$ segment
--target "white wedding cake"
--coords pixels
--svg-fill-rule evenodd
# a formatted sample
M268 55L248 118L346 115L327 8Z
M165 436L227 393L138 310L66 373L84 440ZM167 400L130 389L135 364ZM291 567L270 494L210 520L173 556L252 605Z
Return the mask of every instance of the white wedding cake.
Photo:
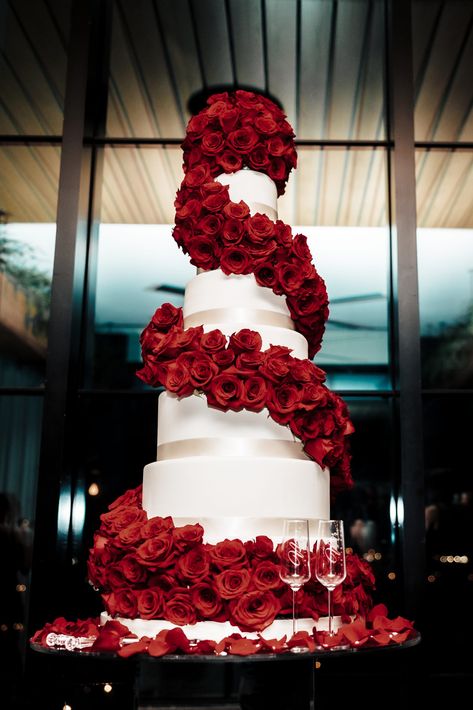
M325 375L311 360L320 347L328 312L328 300L324 282L314 268L305 236L295 234L277 217L277 201L296 162L293 131L281 110L266 97L240 90L210 97L206 108L190 120L183 145L185 176L176 197L175 240L197 268L197 275L186 285L183 309L163 303L141 335L143 367L137 374L148 385L166 388L159 396L156 460L145 467L142 485L123 494L102 516L88 564L90 582L101 591L106 610L100 619L118 618L134 634L151 638L178 625L189 638L214 643L243 632L250 639L291 637L293 595L280 576L283 521L296 518L308 520L311 552L315 543L318 520L330 518L330 494L352 485L346 439L353 429L344 402L324 385ZM299 629L309 632L325 627L326 593L313 577L298 591ZM364 609L371 601L362 589L363 565L352 564L334 613L347 615Z

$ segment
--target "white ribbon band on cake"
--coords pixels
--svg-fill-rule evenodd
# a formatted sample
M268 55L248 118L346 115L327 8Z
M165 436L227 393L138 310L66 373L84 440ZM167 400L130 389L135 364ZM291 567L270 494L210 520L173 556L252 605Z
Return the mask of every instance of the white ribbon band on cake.
M283 314L265 310L241 308L233 308L229 309L218 308L192 313L184 318L184 328L200 326L203 323L242 323L254 325L264 325L283 328L291 330L295 330L293 321L290 317Z
M218 456L233 457L246 456L270 458L282 458L304 460L308 460L308 456L304 453L301 442L280 440L239 438L235 437L229 437L216 439L210 438L186 439L169 442L157 446L157 461L184 458L208 456Z

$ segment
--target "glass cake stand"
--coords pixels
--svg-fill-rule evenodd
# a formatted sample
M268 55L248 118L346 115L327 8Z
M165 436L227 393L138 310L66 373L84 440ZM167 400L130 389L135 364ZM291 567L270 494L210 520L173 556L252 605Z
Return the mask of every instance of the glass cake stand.
M278 697L289 692L289 704L281 707L289 707L293 710L311 710L316 697L317 675L315 671L326 658L360 658L390 652L397 655L400 651L417 646L422 638L417 634L403 643L381 647L362 647L345 649L319 649L302 654L284 653L268 653L245 656L227 655L200 655L170 654L156 658L141 654L124 659L111 652L90 652L83 650L68 651L61 648L47 648L31 643L30 648L37 654L52 659L56 656L61 666L62 677L71 677L71 683L86 683L91 668L96 676L100 676L100 667L104 668L101 679L115 677L121 685L121 705L113 705L109 707L131 710L138 707L140 679L143 668L147 667L152 672L147 675L153 677L153 669L160 665L173 665L181 668L179 674L185 683L184 668L201 664L238 664L240 684L247 699L242 707L256 709L263 706L258 698L266 696L271 687Z

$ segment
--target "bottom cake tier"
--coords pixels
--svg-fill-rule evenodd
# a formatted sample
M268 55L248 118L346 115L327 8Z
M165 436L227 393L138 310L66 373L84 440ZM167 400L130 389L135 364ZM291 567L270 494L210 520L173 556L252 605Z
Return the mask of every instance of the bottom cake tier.
M255 634L264 633L267 639L292 634L293 597L291 589L280 578L281 560L285 548L265 535L257 535L251 539L226 539L213 543L205 542L203 526L197 523L180 526L169 516L149 518L142 506L140 487L124 495L109 506L109 511L101 515L101 525L95 536L88 563L89 578L92 585L100 590L105 609L109 617L120 620L138 635L152 636L164 628L182 627L190 638L221 639L231 633ZM347 551L346 560L346 579L333 591L333 614L345 620L352 615L365 616L372 604L370 592L374 585L374 578L368 563ZM319 628L320 618L327 615L327 590L314 578L315 560L314 545L310 558L311 578L296 594L297 614L303 629Z

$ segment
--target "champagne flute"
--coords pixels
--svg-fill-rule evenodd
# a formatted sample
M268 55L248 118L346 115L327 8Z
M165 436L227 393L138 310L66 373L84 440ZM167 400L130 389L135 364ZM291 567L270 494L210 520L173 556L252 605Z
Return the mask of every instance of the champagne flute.
M288 519L284 521L283 537L281 545L279 549L280 565L279 573L282 581L289 585L292 591L293 611L293 636L297 631L296 610L296 593L310 578L310 558L309 525L308 520L304 519ZM295 647L290 650L295 653L306 651L308 649L301 647Z
M346 564L343 520L319 520L317 545L316 546L316 564L315 575L319 582L328 589L328 606L329 628L329 636L333 636L331 595L336 586L342 583L346 576Z

